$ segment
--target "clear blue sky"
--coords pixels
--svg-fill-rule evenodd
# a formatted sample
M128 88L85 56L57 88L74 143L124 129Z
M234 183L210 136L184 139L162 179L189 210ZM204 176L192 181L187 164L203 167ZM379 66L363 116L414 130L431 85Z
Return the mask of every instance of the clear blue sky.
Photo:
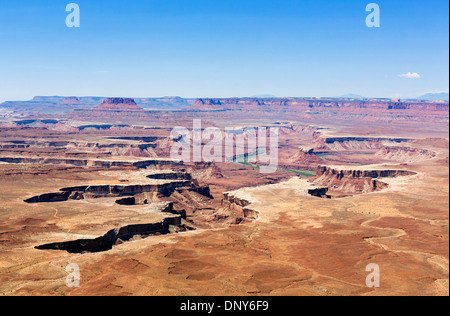
M348 0L342 1L306 0L48 0L0 0L0 101L29 99L35 95L152 97L170 95L186 97L238 97L268 94L279 96L336 96L351 93L372 97L416 96L424 93L448 91L449 81L449 4L447 0L410 1L390 0ZM377 2L381 9L381 28L366 28L366 4ZM81 28L67 28L65 6L71 2L77 3L81 10ZM420 78L410 79L399 76L408 73L418 73Z

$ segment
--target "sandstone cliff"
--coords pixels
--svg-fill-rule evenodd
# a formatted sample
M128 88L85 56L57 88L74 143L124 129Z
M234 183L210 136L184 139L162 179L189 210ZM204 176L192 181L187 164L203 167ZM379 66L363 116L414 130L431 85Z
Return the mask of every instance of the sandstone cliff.
M449 113L449 103L440 103L412 101L408 102L397 102L377 100L362 100L318 99L296 98L226 98L222 99L212 98L199 99L191 106L186 109L189 110L199 111L206 110L261 110L284 111L308 110L313 111L322 111L359 112L369 112L373 111L380 112L386 112L400 110L406 110L412 113L417 112L430 112Z
M317 170L315 180L312 182L317 185L328 187L328 194L334 197L374 192L387 188L388 184L382 181L382 178L389 178L405 176L411 176L416 174L415 172L406 170L384 169L369 169L345 167L341 167L337 168L320 165Z
M135 101L133 99L127 98L108 98L104 101L98 106L92 109L92 111L117 111L121 112L136 111L143 111L143 109L137 105Z

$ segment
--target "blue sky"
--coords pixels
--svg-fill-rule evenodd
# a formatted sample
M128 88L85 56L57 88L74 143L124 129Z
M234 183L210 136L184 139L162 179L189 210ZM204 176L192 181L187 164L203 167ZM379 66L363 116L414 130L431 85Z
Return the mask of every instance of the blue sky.
M335 96L352 93L370 97L409 97L431 92L448 91L449 81L449 1L351 0L342 1L308 0L112 0L0 0L0 101L29 99L35 95L151 97L174 95L185 97L240 97L267 94L279 96ZM371 2L377 3L381 10L381 28L368 28L365 23L367 13L364 8ZM81 11L81 28L67 28L65 6L71 2L77 3ZM418 74L420 78L406 78L408 73Z

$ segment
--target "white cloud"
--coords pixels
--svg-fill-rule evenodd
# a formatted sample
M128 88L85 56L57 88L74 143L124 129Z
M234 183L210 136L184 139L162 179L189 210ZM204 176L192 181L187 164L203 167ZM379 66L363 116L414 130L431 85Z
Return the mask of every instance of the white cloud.
M414 79L419 79L422 77L417 73L413 73L409 72L405 74L403 74L397 75L401 78Z

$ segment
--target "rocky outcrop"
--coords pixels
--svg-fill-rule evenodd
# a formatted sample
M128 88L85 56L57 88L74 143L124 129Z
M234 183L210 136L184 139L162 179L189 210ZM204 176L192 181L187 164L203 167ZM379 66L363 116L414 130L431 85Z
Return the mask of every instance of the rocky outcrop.
M70 198L71 192L59 192L57 193L50 193L44 194L27 199L23 202L29 203L33 203L52 202L57 202L66 201Z
M298 152L290 158L289 158L288 162L291 164L296 164L304 166L317 165L323 163L323 159L316 155L313 148L306 148L301 147L303 148L299 148Z
M239 98L217 99L208 98L204 99L199 99L191 106L187 110L195 111L216 110L256 110L271 107L286 107L290 105L297 104L295 105L301 104L305 106L309 104L307 101L301 101L297 100L295 101L287 99L274 99L270 98L266 99L260 98Z
M59 104L62 105L76 105L83 104L77 97L73 96L74 97L67 97Z
M449 113L449 103L439 103L414 101L404 102L396 102L385 100L359 100L337 99L288 98L222 98L224 99L211 98L203 99L198 99L188 110L198 111L223 110L255 110L292 111L301 110L305 111L310 110L322 111L357 112L371 112L375 111L380 112L407 111L412 113L421 112Z
M320 152L324 153L328 153L330 150L336 152L374 152L383 148L388 144L408 143L413 141L412 139L402 138L391 138L369 137L327 137L319 140L316 149Z
M187 172L191 174L192 176L193 177L199 180L206 180L210 179L215 178L215 179L224 178L224 174L223 176L221 169L217 166L215 162L195 162L194 165L188 165L186 166Z
M377 142L379 143L388 141L389 142L401 143L402 142L412 142L413 140L414 139L402 138L391 138L369 137L355 137L348 136L344 137L328 137L324 138L325 143L330 144L337 142L347 142L351 141L362 142Z
M111 230L102 236L94 239L80 239L72 241L52 243L34 247L40 250L64 250L70 253L99 252L110 250L115 245L129 240L137 235L145 237L156 235L169 234L173 232L180 232L193 229L192 228L182 223L181 216L164 218L161 222L130 225L125 226Z
M115 167L131 167L134 165L132 163L125 161L115 161L101 160L81 159L59 158L46 158L42 157L36 158L14 157L0 157L1 162L13 163L36 164L45 164L66 165L70 165L82 167L112 168Z
M72 119L77 118L85 120L91 120L109 122L114 121L133 120L148 119L149 115L132 99L126 98L108 98L99 105L90 109L75 109L67 116Z
M252 221L257 219L259 213L254 209L250 207L251 202L244 199L240 198L233 194L227 192L223 194L222 207L216 215L216 219L229 222L232 224L239 224L246 221Z
M212 199L209 186L203 186L195 179L193 179L189 173L177 172L156 173L152 174L148 177L155 180L155 175L159 175L158 180L167 180L166 182L162 181L156 181L156 183L142 184L118 185L89 185L61 188L59 192L42 194L25 200L26 203L61 202L61 201L87 199L95 198L116 197L132 197L130 198L123 198L116 201L116 204L125 205L148 204L154 195L162 197L169 197L176 191L180 192L187 191L194 192L207 199ZM171 179L163 179L167 177Z
M65 149L68 151L63 154L68 156L76 154L83 154L87 155L92 154L101 154L111 156L133 156L131 157L153 158L158 157L154 150L156 144L150 142L142 143L137 141L135 142L115 142L108 140L96 142L70 141L53 141L27 140L20 143L16 143L13 141L6 141L0 141L0 150L4 152L9 152L12 154L22 149L27 149L26 152L33 153L40 149L54 149L60 151Z
M143 109L137 105L135 101L133 99L127 98L107 98L107 99L103 101L100 105L92 109L92 111L117 111L121 112L136 111L143 111Z
M385 160L395 161L405 163L410 163L430 159L436 157L437 154L434 152L426 149L422 149L403 146L399 147L395 146L387 146L375 153L376 156L381 158Z
M193 181L189 180L181 180L160 184L147 184L125 185L101 185L83 186L64 188L60 189L61 192L55 193L49 193L33 197L24 201L28 203L57 202L70 200L71 199L94 198L107 197L134 196L139 194L148 193L160 193L164 195L169 195L178 190L192 190L208 197L210 197L209 188L202 187Z
M405 170L387 169L372 170L360 169L352 169L348 168L344 169L338 169L321 165L317 169L317 173L316 173L318 177L325 176L330 176L335 177L338 179L343 179L344 177L357 178L383 178L388 177L409 176L417 174L412 171Z
M43 164L70 165L85 167L102 168L125 167L133 167L141 169L153 166L157 167L162 166L181 166L184 165L180 162L173 161L170 159L152 159L139 161L135 162L123 161L103 160L91 159L82 159L60 158L54 158L38 157L34 158L20 157L0 157L0 162L13 163Z
M383 178L389 178L415 175L415 172L406 170L384 169L358 169L344 168L340 169L324 166L319 166L316 173L317 177L313 180L313 184L321 186L328 187L328 195L335 197L373 192L382 190L388 187L388 184L380 180Z

